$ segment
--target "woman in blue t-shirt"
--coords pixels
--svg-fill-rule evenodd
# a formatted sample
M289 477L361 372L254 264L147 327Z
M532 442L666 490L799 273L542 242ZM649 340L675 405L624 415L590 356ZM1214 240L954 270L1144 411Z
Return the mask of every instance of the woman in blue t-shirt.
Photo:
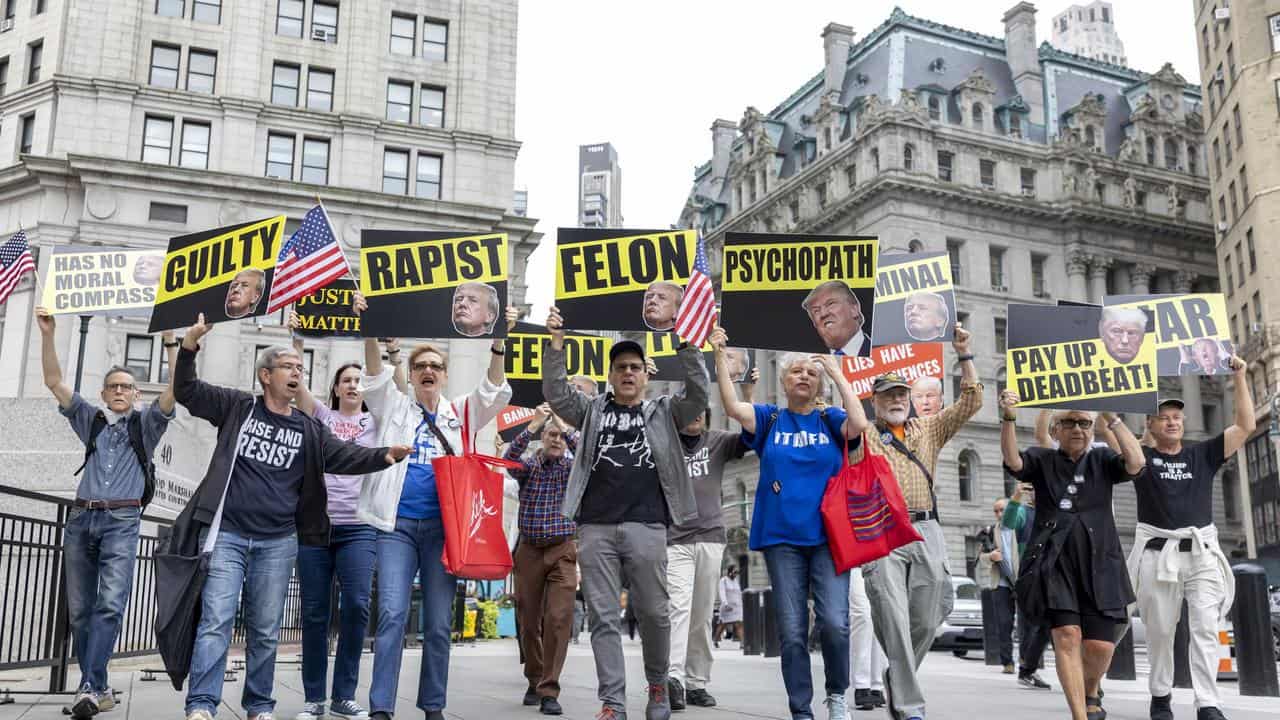
M813 692L807 640L808 620L807 600L812 590L824 661L826 702L831 718L847 718L845 696L850 676L849 658L848 573L836 574L819 510L828 479L839 472L848 439L858 437L868 424L861 404L839 366L838 356L791 353L779 359L779 376L787 405L752 404L738 400L724 351L728 341L723 329L715 328L710 340L715 350L718 383L726 413L743 425L743 440L760 457L760 473L749 541L750 549L763 552L772 583L781 648L782 671L793 719L812 718L811 704ZM848 412L834 407L819 408L817 402L823 393L824 378L833 382Z

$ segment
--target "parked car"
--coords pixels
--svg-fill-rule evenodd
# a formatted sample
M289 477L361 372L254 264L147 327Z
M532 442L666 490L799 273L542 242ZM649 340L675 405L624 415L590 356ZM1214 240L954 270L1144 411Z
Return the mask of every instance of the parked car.
M973 579L966 576L952 576L951 580L955 591L955 604L951 613L936 630L932 650L951 650L956 657L963 657L971 650L981 651L983 647L983 629L982 608L979 587Z

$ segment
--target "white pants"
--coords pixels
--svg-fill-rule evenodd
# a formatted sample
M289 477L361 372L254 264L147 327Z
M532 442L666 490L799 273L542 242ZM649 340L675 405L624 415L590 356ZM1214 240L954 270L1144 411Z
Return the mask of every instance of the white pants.
M875 636L870 604L860 568L856 567L850 571L850 592L849 603L852 688L859 689L883 690L883 676L887 666L887 657Z
M1158 582L1156 569L1160 551L1144 550L1139 562L1139 592L1136 601L1146 628L1150 669L1149 685L1152 696L1165 696L1171 693L1174 674L1174 638L1183 599L1187 600L1190 637L1189 662L1197 708L1219 706L1219 697L1216 684L1218 661L1218 611L1225 589L1221 571L1215 557L1207 552L1200 554L1198 564L1190 552L1177 552L1178 582Z
M670 661L669 676L682 682L688 690L705 689L709 681L712 662L712 619L725 544L700 542L694 544L672 545L667 547L667 582L670 600Z

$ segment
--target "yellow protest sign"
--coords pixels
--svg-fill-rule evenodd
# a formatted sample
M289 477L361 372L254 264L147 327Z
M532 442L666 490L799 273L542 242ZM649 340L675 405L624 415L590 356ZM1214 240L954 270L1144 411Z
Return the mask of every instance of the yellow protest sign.
M458 237L427 237L391 244L362 246L360 290L368 298L403 293L450 288L470 282L487 284L507 280L507 233L495 233Z

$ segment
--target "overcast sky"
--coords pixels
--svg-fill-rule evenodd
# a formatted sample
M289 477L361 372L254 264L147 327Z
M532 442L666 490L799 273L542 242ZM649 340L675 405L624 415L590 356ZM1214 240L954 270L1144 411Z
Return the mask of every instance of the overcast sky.
M1014 0L899 0L797 0L789 3L749 0L648 0L644 2L602 2L598 0L528 0L520 3L517 79L516 134L523 144L516 164L516 186L529 191L529 211L545 238L529 264L529 299L534 305L532 320L540 323L552 298L552 253L557 227L577 224L577 146L608 141L616 148L622 170L622 211L627 227L664 229L676 221L691 186L693 168L711 158L710 123L719 117L738 122L749 104L766 113L824 67L821 31L829 21L852 26L855 43L887 19L896 3L911 15L984 34L1003 38L1003 13L1015 4ZM1132 68L1152 73L1168 61L1190 82L1199 82L1192 0L1114 0L1114 21ZM1069 2L1037 2L1037 43L1050 39L1049 23Z

